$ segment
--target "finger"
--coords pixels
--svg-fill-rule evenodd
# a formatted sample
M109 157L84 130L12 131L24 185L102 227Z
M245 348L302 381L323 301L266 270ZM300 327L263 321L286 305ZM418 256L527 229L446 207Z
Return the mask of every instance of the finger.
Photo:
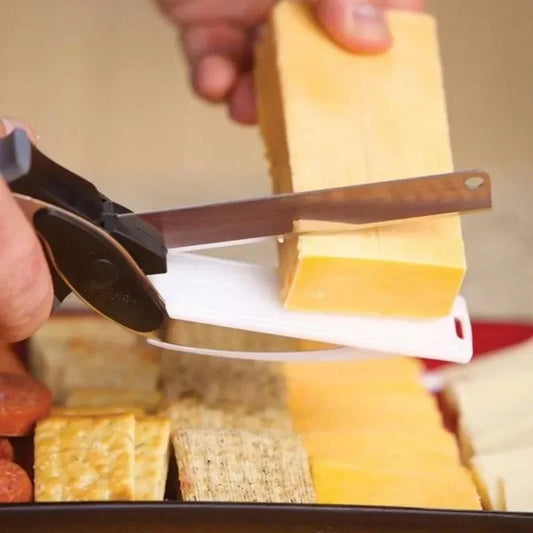
M225 23L212 23L189 26L184 28L181 35L182 44L186 55L189 61L193 63L206 56L211 55L218 55L229 58L241 65L251 62L251 50L249 44L249 40L245 28Z
M224 57L216 55L212 55L200 59L197 64L192 66L193 76L193 86L198 95L213 102L219 102L225 100L236 83L238 72L236 64L232 61Z
M222 21L231 22L248 25L253 25L265 20L270 9L276 0L158 0L159 5L163 12L172 20L177 23L186 25L207 22L218 22Z
M0 117L0 137L10 134L14 129L22 129L25 131L32 142L35 143L36 139L36 135L33 129L27 124L23 122L13 118L9 117Z
M374 2L378 1L381 8L398 9L412 11L426 11L426 0L381 0L381 2L378 0L374 0Z
M53 289L47 264L40 244L31 226L17 205L5 182L0 178L0 248L1 252L0 269L0 339L10 342L15 342L28 337L46 321L50 314L53 298ZM0 119L0 136L23 124ZM29 133L32 131L25 127Z
M257 123L257 114L256 101L253 77L252 73L248 72L240 76L237 82L228 102L229 113L232 119L243 125L253 125Z
M392 40L383 10L375 5L368 2L357 0L318 0L315 5L315 11L317 19L334 41L348 50L358 53L374 54L384 52L390 48Z

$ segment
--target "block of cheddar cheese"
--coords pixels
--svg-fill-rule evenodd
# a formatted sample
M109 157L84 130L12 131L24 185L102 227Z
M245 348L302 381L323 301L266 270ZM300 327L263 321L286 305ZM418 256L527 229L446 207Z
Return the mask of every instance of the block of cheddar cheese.
M430 15L391 11L388 16L395 45L388 53L371 57L349 53L334 43L318 25L309 8L301 2L281 1L272 11L266 34L256 52L256 81L260 128L265 142L274 193L293 192L382 181L452 171L452 161L435 23ZM282 300L287 309L294 310L414 317L436 317L448 314L461 286L466 267L460 220L457 215L435 219L413 220L336 235L304 235L287 238L279 247L279 257ZM301 229L303 221L296 221L295 230Z
M435 467L429 471L412 469L407 465L402 469L392 469L360 466L356 463L334 461L326 459L315 459L311 461L313 479L318 503L327 504L349 504L431 508L465 510L480 510L479 498L468 470L460 466Z

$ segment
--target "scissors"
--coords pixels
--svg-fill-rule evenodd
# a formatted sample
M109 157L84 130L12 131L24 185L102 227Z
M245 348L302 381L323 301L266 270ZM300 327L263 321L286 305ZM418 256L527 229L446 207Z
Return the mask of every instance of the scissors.
M41 240L49 263L54 285L55 309L70 293L74 293L93 310L124 327L150 339L164 340L169 318L164 301L148 276L166 273L169 251L233 244L259 238L282 237L292 234L295 220L305 220L354 225L364 227L413 218L475 212L491 207L491 179L485 171L475 170L297 193L289 193L236 201L145 212L134 212L104 196L93 184L60 165L42 153L32 144L23 130L17 129L0 140L0 173ZM303 343L291 343L293 351L308 350ZM182 348L214 349L201 344ZM283 337L272 334L271 339Z

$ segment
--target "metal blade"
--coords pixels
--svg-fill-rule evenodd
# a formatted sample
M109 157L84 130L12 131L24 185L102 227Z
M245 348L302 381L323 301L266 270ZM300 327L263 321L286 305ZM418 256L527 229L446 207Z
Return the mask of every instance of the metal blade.
M250 239L261 237L285 235L293 232L293 223L298 220L305 220L364 225L414 218L455 213L466 213L491 207L491 184L489 175L483 171L474 170L446 174L299 193L280 194L263 198L141 213L129 213L118 216L125 217L137 216L160 230L168 247L173 248Z

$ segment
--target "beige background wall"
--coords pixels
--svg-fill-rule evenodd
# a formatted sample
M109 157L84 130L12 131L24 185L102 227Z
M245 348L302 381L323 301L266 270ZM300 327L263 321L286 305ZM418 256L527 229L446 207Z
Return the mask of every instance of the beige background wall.
M177 49L175 34L147 0L0 0L0 113L13 115L31 122L39 134L42 150L93 181L108 195L137 210L256 195L269 192L260 140L255 129L236 126L227 121L224 111L198 101L190 94L186 71ZM533 47L533 0L432 0L429 7L439 18L453 144L457 168L484 167L494 175L496 205L493 214L464 219L470 270L464 291L476 315L515 318L533 318L533 62L529 53ZM254 247L240 252L242 257L272 261L271 249Z

